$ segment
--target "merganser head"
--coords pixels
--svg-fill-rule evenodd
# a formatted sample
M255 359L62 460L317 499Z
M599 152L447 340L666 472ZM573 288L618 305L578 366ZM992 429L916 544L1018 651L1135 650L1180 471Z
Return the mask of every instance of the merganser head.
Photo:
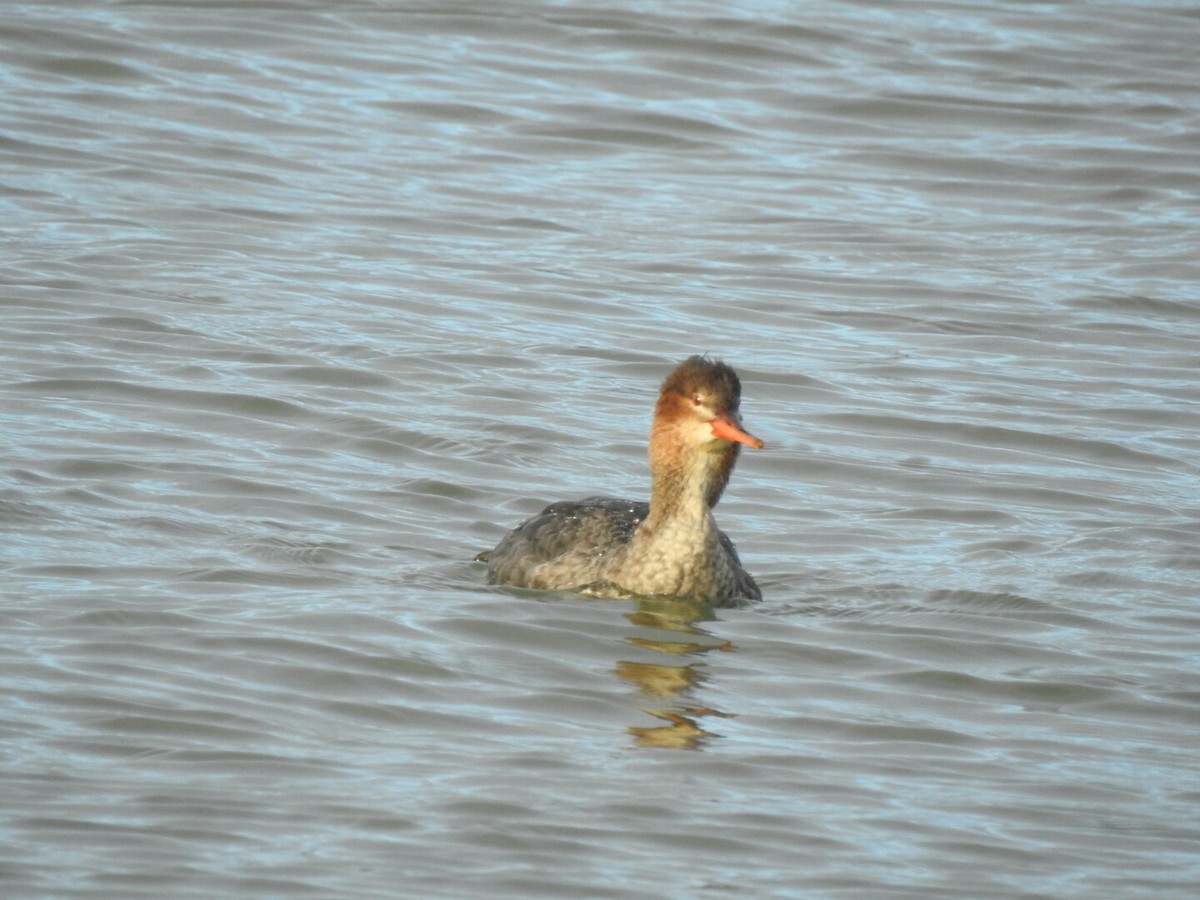
M700 356L692 356L679 365L663 382L655 414L656 428L667 423L684 432L690 443L697 445L712 443L717 444L713 449L736 449L731 443L745 444L756 449L765 446L761 440L742 429L739 413L740 382L734 370L723 362Z

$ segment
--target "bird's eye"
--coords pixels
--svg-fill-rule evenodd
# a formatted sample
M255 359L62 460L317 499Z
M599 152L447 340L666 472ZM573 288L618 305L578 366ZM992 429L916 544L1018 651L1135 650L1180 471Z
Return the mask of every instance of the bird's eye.
M703 400L701 395L697 393L693 395L691 399L694 407L698 407L702 405Z

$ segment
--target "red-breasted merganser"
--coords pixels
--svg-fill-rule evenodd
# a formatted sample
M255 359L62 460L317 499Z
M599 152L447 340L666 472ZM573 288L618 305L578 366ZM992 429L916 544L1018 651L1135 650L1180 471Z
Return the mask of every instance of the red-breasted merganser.
M488 583L534 588L576 590L600 596L658 596L692 600L724 607L762 598L760 588L742 566L732 541L717 528L712 512L729 480L742 444L761 449L763 442L742 429L739 413L740 381L732 368L722 362L694 355L678 366L662 384L650 435L651 498L649 503L598 497L552 504L511 531L495 549L478 557L488 562Z

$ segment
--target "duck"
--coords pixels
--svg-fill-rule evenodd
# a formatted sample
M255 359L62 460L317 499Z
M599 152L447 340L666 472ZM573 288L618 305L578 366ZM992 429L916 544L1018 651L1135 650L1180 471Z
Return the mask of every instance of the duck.
M476 557L486 563L489 584L538 589L572 591L595 596L626 598L671 598L721 607L736 606L763 598L760 587L742 565L732 540L718 528L712 512L725 490L743 445L760 450L765 442L744 430L740 416L741 383L733 368L719 360L695 354L676 366L661 384L649 436L650 502L594 496L582 500L554 502L510 531L495 548Z

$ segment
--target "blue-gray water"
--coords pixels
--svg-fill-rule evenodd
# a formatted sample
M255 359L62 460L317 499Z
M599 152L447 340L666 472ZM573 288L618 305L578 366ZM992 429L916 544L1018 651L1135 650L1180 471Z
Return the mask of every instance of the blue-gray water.
M908 898L1192 897L1200 878L1200 17L1193 3L470 3L9 3L0 26L0 638L0 894L7 898ZM720 355L742 373L744 421L768 446L745 454L717 515L766 593L761 605L707 617L700 611L487 588L474 555L547 501L597 493L645 497L645 430L659 380L691 352Z

